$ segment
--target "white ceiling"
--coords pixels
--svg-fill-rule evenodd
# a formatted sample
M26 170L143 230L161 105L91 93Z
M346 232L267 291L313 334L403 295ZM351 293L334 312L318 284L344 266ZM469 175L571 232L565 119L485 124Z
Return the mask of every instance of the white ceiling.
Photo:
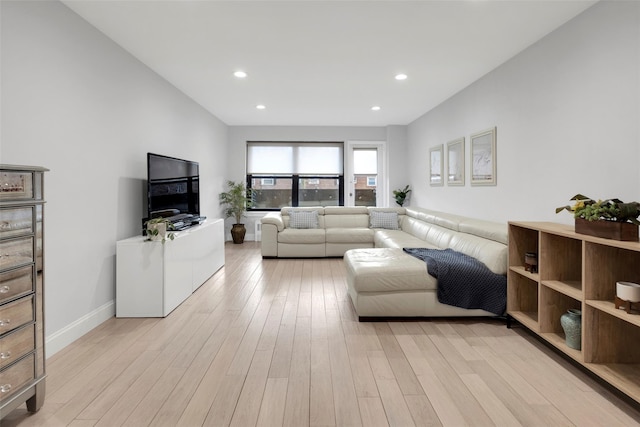
M62 0L65 4L187 95L229 125L280 125L379 126L408 124L592 5L595 1L571 0L379 1L303 1L131 0ZM247 79L239 80L232 75L239 68L249 73ZM410 77L404 81L396 81L393 76L402 72ZM266 110L256 110L257 103L267 105ZM371 111L372 105L381 105L381 111Z

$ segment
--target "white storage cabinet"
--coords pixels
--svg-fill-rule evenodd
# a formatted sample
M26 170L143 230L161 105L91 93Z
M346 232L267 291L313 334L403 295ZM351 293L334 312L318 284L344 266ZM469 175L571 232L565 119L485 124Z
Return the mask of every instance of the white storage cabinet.
M186 299L220 268L224 265L224 223L222 219L207 220L199 225L183 231L175 232L175 238L164 243L157 241L147 241L145 236L137 236L117 242L116 305L116 317L165 317Z

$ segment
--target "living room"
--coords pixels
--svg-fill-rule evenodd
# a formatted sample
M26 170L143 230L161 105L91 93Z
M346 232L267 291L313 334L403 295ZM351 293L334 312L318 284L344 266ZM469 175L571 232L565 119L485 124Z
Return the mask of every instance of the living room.
M203 215L219 216L218 196L227 179L244 180L244 147L247 140L385 141L389 149L389 189L412 186L410 204L493 221L528 220L571 223L571 215L555 213L555 208L563 205L577 192L596 198L617 197L628 202L640 199L640 123L640 4L632 1L596 2L577 16L433 108L408 123L377 126L310 125L304 126L229 125L195 102L60 2L1 2L2 25L2 163L40 165L51 169L46 178L46 330L47 350L49 357L113 316L115 295L115 241L139 234L146 171L145 156L148 151L200 161L202 183L201 203ZM430 147L472 134L495 125L497 129L497 186L429 186L428 163Z

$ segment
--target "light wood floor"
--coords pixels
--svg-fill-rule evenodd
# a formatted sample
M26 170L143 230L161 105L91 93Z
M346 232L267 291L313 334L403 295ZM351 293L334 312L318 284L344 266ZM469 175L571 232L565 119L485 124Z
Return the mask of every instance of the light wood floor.
M226 246L226 266L165 319L110 319L48 360L47 394L43 408L33 416L21 407L4 420L1 426L177 426L225 425L244 426L411 426L415 425L478 426L627 426L640 424L639 413L519 328L508 330L500 320L484 319L359 323L346 294L342 259L286 260L262 260L256 242Z

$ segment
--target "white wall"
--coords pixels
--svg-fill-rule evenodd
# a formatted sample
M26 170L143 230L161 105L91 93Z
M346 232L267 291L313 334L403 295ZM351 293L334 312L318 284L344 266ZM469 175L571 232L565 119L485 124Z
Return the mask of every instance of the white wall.
M229 126L229 132L228 161L229 179L236 181L244 181L246 177L246 141L303 141L324 142L329 141L333 142L340 141L387 141L387 131L385 127L347 127L279 126ZM264 215L256 213L248 215L245 222L247 230L247 239L252 241L255 222ZM230 239L230 231L232 220L228 218L226 226L227 239Z
M578 192L594 198L620 198L625 201L640 201L640 2L600 2L509 61L409 125L408 130L408 164L414 205L501 221L514 220L539 220L571 223L574 219L566 212L556 215L555 208L566 204ZM446 143L461 136L466 136L467 170L465 187L429 187L428 182L428 151L430 146ZM471 187L469 183L469 134L497 125L497 187Z
M41 165L52 170L46 176L46 335L49 341L48 355L83 332L84 325L96 324L113 313L115 285L115 242L139 233L145 210L146 153L150 151L200 162L201 182L201 210L203 215L219 217L218 197L226 173L227 129L225 125L107 38L59 2L2 2L1 7L2 64L1 163Z
M409 172L406 166L408 157L407 152L407 126L395 125L387 126L387 144L389 176L389 206L397 206L393 194L393 190L402 189L409 183ZM411 206L412 196L413 189L405 201L404 207Z

